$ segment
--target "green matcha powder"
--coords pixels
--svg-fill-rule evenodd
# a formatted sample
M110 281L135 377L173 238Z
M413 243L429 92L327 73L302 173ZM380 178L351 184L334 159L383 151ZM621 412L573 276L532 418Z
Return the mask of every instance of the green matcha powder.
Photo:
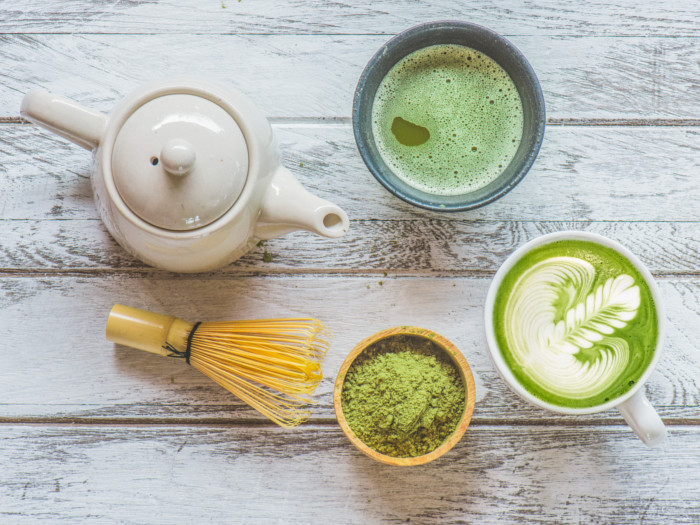
M423 337L406 335L395 335L376 342L361 353L350 367L346 375L341 396L342 409L348 424L359 439L371 448L383 454L395 457L414 457L429 453L445 442L456 429L465 409L465 388L457 367L437 344Z

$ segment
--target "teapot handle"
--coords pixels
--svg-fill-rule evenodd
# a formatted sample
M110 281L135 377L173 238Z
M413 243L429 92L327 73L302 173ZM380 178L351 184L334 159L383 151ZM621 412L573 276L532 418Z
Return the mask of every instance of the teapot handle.
M107 123L107 116L97 111L85 107L72 100L39 90L33 90L26 94L22 101L20 112L23 117L87 149L91 150L97 147L101 139Z

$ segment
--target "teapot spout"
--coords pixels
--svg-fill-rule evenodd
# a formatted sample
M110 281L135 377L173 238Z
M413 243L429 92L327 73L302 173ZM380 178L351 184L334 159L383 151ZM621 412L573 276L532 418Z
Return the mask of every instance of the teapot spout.
M296 230L306 230L330 238L339 238L347 233L349 226L349 221L345 212L338 206L311 194L301 185L290 171L283 167L279 167L273 177L271 184L267 189L264 197L261 211L255 231L255 237L262 240L268 240Z
M92 150L99 144L107 123L107 117L101 113L84 107L72 100L39 90L33 90L26 94L21 103L20 114L29 120L87 149Z

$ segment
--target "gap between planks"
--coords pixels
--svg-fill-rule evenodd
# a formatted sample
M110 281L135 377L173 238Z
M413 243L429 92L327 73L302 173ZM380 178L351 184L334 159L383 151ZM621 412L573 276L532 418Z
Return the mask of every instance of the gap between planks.
M170 32L154 31L128 32L113 30L99 31L0 31L0 36L27 36L31 37L56 36L81 36L92 37L109 36L132 37L155 37L174 34L184 36L215 37L225 36L254 37L364 37L368 38L377 37L384 37L388 40L398 35L400 31L372 32L361 33L349 31L325 32L243 31L215 31L211 32L197 31L178 31ZM631 34L604 34L559 33L545 34L545 36L553 38L581 39L586 38L638 38L650 35L649 31ZM657 38L672 39L679 39L696 38L697 34L690 32L671 32L651 35ZM530 32L499 32L500 35L508 39L543 36L541 32L534 31ZM402 26L401 30L407 29L423 21Z
M184 427L231 428L251 427L281 428L267 419L252 419L230 420L223 418L110 418L50 417L0 418L0 428L4 426L52 426L56 427L67 426L104 427ZM499 419L494 418L471 420L469 427L490 428L512 427L521 429L546 427L550 429L591 428L606 428L617 427L628 430L628 425L617 420L612 419L592 420L587 418L563 420L551 418L542 418L535 420L514 420L510 418ZM692 428L700 426L700 418L662 418L666 427L681 428L685 427ZM298 428L331 427L340 428L335 418L318 418L301 424Z
M112 268L74 268L69 270L57 269L0 268L0 277L28 278L45 277L90 277L101 278L113 276L122 276L157 279L186 280L215 280L225 278L247 278L262 277L269 278L293 276L299 278L329 277L348 278L375 278L379 276L387 278L418 279L430 278L453 279L465 278L476 279L492 279L498 269L488 270L416 270L376 269L349 269L340 270L336 268L328 269L300 268L273 268L262 270L239 270L235 268L227 268L209 273L175 274L143 266L139 267L118 269ZM651 272L655 279L666 279L695 281L700 275L700 270L693 272Z
M571 126L594 127L700 127L700 119L645 118L633 119L616 119L594 118L583 119L569 118L549 118L546 122L547 126ZM352 117L269 117L268 121L273 125L282 127L348 125L352 124ZM8 116L10 117L0 117L0 125L9 124L34 125L29 121L21 117Z

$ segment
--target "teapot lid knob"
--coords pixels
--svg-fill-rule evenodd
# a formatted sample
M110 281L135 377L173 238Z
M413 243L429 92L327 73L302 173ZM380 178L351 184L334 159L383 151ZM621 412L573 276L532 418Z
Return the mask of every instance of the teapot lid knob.
M163 167L170 175L181 176L188 174L194 164L196 157L195 149L191 143L184 139L174 138L165 143L160 154L160 159L163 164Z

